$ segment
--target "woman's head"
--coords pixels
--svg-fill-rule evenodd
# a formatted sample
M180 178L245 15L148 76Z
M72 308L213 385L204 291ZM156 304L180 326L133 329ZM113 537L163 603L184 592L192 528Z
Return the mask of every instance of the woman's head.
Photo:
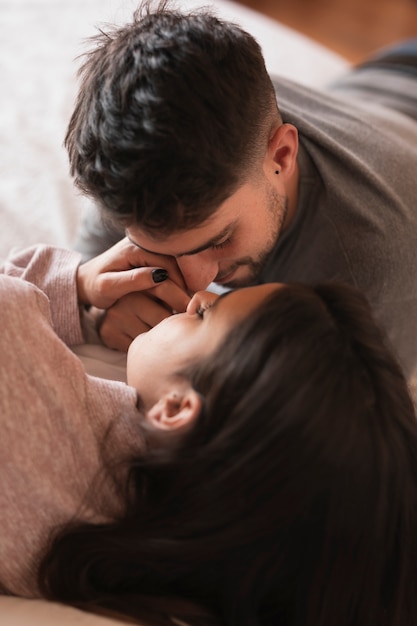
M148 332L140 335L133 341L128 351L127 368L127 380L130 385L136 388L140 396L142 408L147 411L157 404L159 408L163 408L168 400L175 397L177 403L180 398L189 399L196 408L200 397L194 399L188 394L191 390L189 370L206 357L210 358L213 353L222 346L228 334L241 322L250 316L257 307L261 306L267 296L283 286L277 283L272 283L226 293L221 296L208 292L199 292L191 299L186 312L169 317ZM160 423L153 419L156 426L169 427L168 422ZM172 428L178 422L171 421Z
M214 353L187 368L192 387L203 399L203 411L175 449L157 450L132 465L131 478L136 495L124 520L110 527L87 527L60 538L46 566L49 596L69 602L92 602L140 617L147 606L156 623L163 623L161 615L173 612L182 619L192 619L192 605L200 606L219 623L236 626L335 626L404 626L417 620L415 585L417 576L417 429L414 411L402 373L387 348L362 296L352 288L333 285L313 288L288 284L274 290L230 332ZM192 603L178 608L173 598ZM209 623L199 616L191 624Z

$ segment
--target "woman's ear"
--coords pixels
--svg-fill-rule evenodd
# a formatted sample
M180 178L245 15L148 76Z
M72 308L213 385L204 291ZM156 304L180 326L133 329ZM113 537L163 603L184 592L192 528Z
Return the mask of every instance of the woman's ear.
M147 421L159 430L175 430L184 428L191 425L199 415L202 407L202 398L190 385L185 389L171 391L161 398L148 412L146 416Z
M294 172L298 151L298 131L292 124L284 123L274 129L269 140L267 153L264 164L265 172L269 178L273 178L279 175L279 180L288 180Z

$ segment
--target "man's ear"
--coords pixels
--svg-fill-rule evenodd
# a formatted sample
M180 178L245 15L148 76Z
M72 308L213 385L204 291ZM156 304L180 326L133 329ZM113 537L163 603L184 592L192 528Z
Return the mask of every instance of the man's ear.
M202 407L202 397L192 387L188 387L179 391L171 391L160 399L148 412L146 416L148 422L158 429L167 431L181 429L191 425L199 415Z
M278 175L280 179L287 180L291 177L294 172L298 151L298 132L295 126L291 124L281 124L272 131L269 141L266 158L264 164L265 172L268 178L272 178Z

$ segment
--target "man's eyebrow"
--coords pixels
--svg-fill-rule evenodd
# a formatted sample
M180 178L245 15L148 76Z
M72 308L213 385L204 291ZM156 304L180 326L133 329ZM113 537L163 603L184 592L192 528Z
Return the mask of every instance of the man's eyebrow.
M191 256L199 253L219 243L224 238L233 231L236 225L237 221L236 220L228 224L220 233L218 233L208 241L203 244L197 248L175 255L167 255L176 258L180 258L184 256ZM153 251L143 247L143 246L132 240L129 234L127 234L128 239L136 246L145 252L152 254L160 255L164 253Z

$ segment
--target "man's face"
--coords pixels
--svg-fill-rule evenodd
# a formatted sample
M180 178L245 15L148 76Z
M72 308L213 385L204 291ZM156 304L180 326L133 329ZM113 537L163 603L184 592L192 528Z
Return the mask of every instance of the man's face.
M127 234L131 241L144 250L157 254L174 256L190 293L206 289L212 281L232 288L253 284L265 265L285 223L287 211L287 199L276 190L267 180L257 183L246 183L224 202L210 218L200 226L186 231L179 231L159 239L155 233L151 235L135 226L128 227Z

